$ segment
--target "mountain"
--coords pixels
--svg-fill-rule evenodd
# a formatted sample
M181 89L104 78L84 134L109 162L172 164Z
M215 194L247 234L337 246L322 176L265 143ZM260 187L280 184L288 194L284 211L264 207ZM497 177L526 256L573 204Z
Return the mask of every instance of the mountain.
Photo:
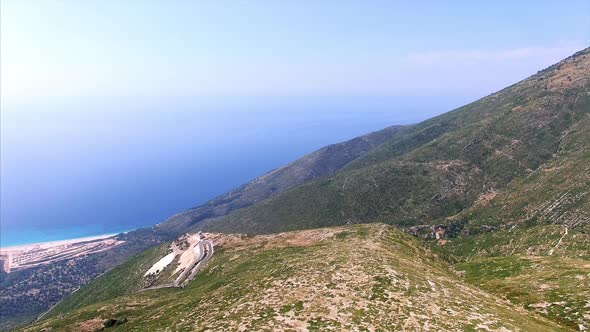
M236 210L250 206L267 198L272 197L290 188L321 177L332 175L343 167L372 150L384 142L392 139L404 133L407 127L403 126L393 126L340 143L327 146L284 166L271 171L229 192L211 200L204 204L173 216L157 226L157 229L165 232L180 233L205 220L226 215Z
M135 255L154 246L177 237L200 221L214 217L218 217L275 195L287 189L319 177L332 174L354 160L388 140L406 131L406 126L392 126L382 130L322 148L287 165L272 171L226 194L216 198L203 205L176 215L154 227L131 231L117 236L117 240L125 242L116 248L95 254L81 256L6 274L0 270L0 330L10 329L20 324L28 322L77 289L102 274Z
M392 128L321 150L267 174L204 205L174 216L151 229L120 235L117 239L139 245L144 237L158 244L188 232L203 231L214 237L215 252L200 273L186 287L141 291L147 285L168 284L178 271L161 271L162 277L146 280L145 271L169 254L170 243L142 253L66 298L32 329L50 327L76 330L122 324L121 329L134 329L142 324L156 330L172 326L179 330L232 328L259 329L281 328L297 324L295 328L324 329L376 328L425 329L450 330L584 330L590 328L590 144L590 49L586 49L522 81L472 103L416 125ZM330 303L336 309L325 311L318 303ZM123 245L117 247L124 259Z
M145 283L145 271L166 253L165 246L151 250L114 269L110 274L101 277L56 307L47 320L28 327L24 331L55 330L78 331L93 331L110 326L125 330L173 330L177 331L228 330L305 330L313 331L336 330L419 330L432 328L438 330L476 330L480 329L534 331L566 331L558 325L463 282L446 262L424 246L421 241L392 227L381 224L372 224L320 229L251 237L234 235L206 234L216 245L215 253L203 271L186 288L167 288L137 292Z
M265 201L227 216L198 224L195 230L257 234L348 224L379 222L395 225L414 235L430 240L429 245L446 255L465 276L465 281L551 319L572 329L583 330L590 326L590 255L590 57L590 49L586 49L518 83L468 105L416 125L352 162L335 174L293 188Z
M515 211L534 205L541 210L562 195L566 204L559 204L559 210L552 209L554 214L537 211L534 217L527 217L528 224L548 221L580 228L588 224L590 210L588 206L588 153L587 136L590 129L588 118L590 111L590 50L586 49L518 83L463 107L413 126L345 166L342 170L288 190L254 206L237 211L225 217L200 223L196 229L257 234L353 223L382 222L416 230L424 229L431 233L431 225L444 227L449 237L464 233L476 234L494 228L512 227L519 220L502 207L505 217L488 223L481 211L493 211L487 207L476 209L497 195L498 206L504 206L498 201L505 198ZM531 195L530 191L543 188L544 180L563 182L555 186L549 181L544 195ZM512 204L509 194L520 199L519 205ZM559 211L560 219L553 217Z

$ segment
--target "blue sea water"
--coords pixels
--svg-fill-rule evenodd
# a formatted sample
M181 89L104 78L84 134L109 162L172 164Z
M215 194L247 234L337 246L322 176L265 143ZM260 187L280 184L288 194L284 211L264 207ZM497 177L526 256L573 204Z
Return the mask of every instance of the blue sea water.
M392 125L414 123L449 110L466 102L469 98L368 98L275 98L262 101L255 98L238 98L221 100L188 98L168 99L128 99L52 101L27 105L2 105L1 125L0 246L5 246L71 238L124 231L155 224L174 214L204 202L266 172L328 144L335 143Z

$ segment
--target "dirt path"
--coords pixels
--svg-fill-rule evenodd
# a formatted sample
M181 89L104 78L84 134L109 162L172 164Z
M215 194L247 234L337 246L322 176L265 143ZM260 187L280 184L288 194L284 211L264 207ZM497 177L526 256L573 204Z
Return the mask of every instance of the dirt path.
M562 242L565 237L568 233L568 229L567 226L563 226L565 227L565 232L554 247L549 251L549 256L552 256L555 251Z

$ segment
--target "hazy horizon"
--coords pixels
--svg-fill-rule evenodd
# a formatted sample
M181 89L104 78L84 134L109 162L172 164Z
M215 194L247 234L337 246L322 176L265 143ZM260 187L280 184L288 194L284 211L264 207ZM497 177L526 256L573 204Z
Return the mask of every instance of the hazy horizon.
M0 61L1 155L1 246L114 232L152 225L323 146L397 124L410 124L440 114L506 87L590 45L589 2L507 2L479 3L460 1L454 5L377 1L371 3L311 2L202 2L179 1L172 4L150 1L139 2L17 1L2 0Z
M466 100L434 98L429 99L365 98L342 100L314 98L310 100L276 100L270 103L239 102L229 105L202 103L197 100L142 106L133 104L101 111L100 107L81 113L64 106L52 111L34 111L36 108L3 114L2 151L2 222L2 247L117 232L153 225L174 214L202 203L273 169L326 145L342 141L396 124L411 124L462 105ZM216 112L195 112L202 107L208 107Z

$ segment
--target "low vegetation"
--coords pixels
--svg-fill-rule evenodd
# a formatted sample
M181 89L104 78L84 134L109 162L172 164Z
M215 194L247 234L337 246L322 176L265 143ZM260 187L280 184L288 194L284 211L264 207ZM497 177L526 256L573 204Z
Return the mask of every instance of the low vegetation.
M176 235L187 230L247 234L242 236L218 235L216 253L196 279L183 289L164 289L136 292L147 284L143 273L165 254L166 245L145 252L75 293L51 311L46 320L25 328L32 331L48 327L77 331L114 319L123 322L116 330L393 330L478 330L549 331L590 329L590 59L590 49L586 49L512 86L453 111L415 125L396 129L372 142L355 141L323 149L312 156L272 172L209 203L176 216L157 226L150 234ZM141 238L139 231L128 236Z
M380 224L371 224L286 233L274 235L236 238L217 250L205 269L185 289L164 289L140 292L132 292L63 313L56 311L47 320L23 329L32 332L45 328L78 331L89 322L103 322L112 317L126 320L116 330L173 330L177 331L232 330L306 330L315 331L338 330L414 330L427 329L448 330L507 329L517 331L554 331L565 330L556 324L509 302L465 283L455 274L450 266L416 239L392 227ZM149 266L151 255L137 256L125 266ZM108 279L102 278L94 283L109 292Z

